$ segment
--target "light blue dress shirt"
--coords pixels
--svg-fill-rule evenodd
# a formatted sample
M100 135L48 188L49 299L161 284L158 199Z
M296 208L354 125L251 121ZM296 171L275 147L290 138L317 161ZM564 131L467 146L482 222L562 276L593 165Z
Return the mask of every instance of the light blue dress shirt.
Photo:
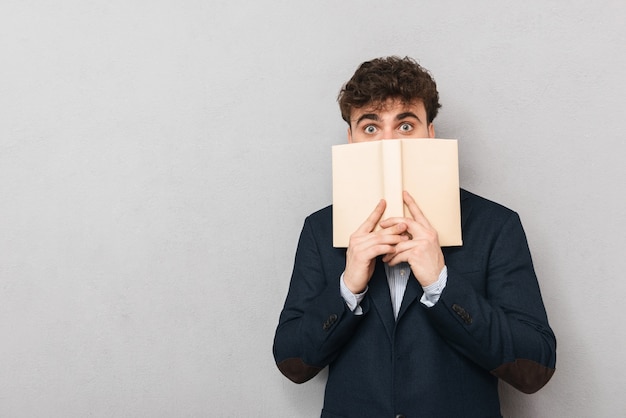
M395 317L397 318L411 270L408 263L401 263L395 266L390 266L385 263L385 269L391 297L391 301ZM437 302L447 283L447 267L444 266L437 281L423 288L424 293L419 301L427 307L433 307ZM348 289L344 282L342 273L340 280L340 286L341 294L349 309L357 315L363 314L360 304L368 290L367 287L362 293L354 294Z

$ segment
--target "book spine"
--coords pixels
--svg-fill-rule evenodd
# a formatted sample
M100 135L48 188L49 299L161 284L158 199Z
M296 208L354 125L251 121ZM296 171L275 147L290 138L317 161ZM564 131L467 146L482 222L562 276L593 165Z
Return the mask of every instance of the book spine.
M383 219L391 217L404 217L404 205L402 195L403 188L402 173L402 144L400 140L383 140L382 145L383 188L384 192L384 198L387 204Z

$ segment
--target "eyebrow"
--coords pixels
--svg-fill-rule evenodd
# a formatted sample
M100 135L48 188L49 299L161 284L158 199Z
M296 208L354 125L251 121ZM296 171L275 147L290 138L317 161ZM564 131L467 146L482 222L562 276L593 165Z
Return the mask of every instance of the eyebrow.
M416 119L421 122L422 122L421 120L415 113L411 112L403 112L405 113L401 113L396 116L396 120L399 120L404 119L408 117L411 117Z
M360 122L364 120L368 120L379 121L380 119L378 115L374 113L368 113L360 116L355 122L355 126L358 126ZM421 122L420 118L414 113L412 112L404 112L397 115L396 114L395 120L401 120L410 117L414 118Z
M373 113L367 113L369 114L364 114L359 117L355 122L355 126L358 126L360 122L367 119L368 120L379 121L380 119L377 114Z

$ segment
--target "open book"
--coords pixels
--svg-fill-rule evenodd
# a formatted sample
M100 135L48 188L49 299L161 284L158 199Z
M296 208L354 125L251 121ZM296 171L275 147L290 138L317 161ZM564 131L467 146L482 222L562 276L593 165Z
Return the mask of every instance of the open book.
M403 202L402 191L407 190L416 201L421 210L430 223L437 231L441 246L462 246L460 214L460 201L457 140L448 139L401 139L397 140L384 140L338 145L332 146L333 200L333 247L348 247L349 238L368 217L381 199L386 199L387 206L382 218L397 217L412 217Z

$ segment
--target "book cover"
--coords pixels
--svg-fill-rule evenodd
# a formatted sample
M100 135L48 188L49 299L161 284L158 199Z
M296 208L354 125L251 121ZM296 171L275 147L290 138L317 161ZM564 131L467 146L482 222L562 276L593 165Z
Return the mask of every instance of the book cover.
M350 235L363 223L381 199L386 199L387 206L382 219L399 216L412 217L403 202L402 191L406 190L411 194L430 223L437 231L441 246L462 246L460 215L460 201L457 139L412 139L385 140L338 145L332 146L333 212L333 246L338 247L347 247Z

